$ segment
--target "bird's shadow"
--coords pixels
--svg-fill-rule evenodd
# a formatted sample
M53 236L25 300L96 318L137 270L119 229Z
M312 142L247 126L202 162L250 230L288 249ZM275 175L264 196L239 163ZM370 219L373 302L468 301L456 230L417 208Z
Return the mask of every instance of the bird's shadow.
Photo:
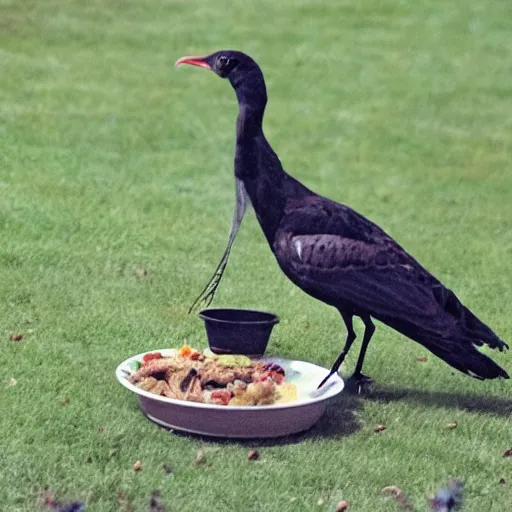
M512 417L512 399L503 398L494 396L478 395L423 390L407 388L381 387L376 389L366 396L365 399L384 403L399 402L401 401L423 406L448 409L457 409L472 413L479 413L497 416Z
M325 413L315 425L306 431L291 435L274 438L236 439L213 437L182 432L175 430L173 434L180 437L195 438L209 443L226 444L235 444L253 447L256 445L261 447L297 444L309 439L327 438L334 439L346 437L354 433L359 430L361 426L357 418L357 412L362 406L362 401L359 397L346 393L342 393L330 400Z

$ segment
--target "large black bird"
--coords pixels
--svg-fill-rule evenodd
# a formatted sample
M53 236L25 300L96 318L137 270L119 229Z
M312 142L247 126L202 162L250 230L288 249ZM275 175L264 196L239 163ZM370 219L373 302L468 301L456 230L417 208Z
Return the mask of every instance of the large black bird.
M262 126L267 97L263 74L253 59L239 51L219 51L205 57L182 57L175 65L188 64L212 70L221 77L229 80L236 93L239 109L236 128L235 170L237 201L227 248L216 272L199 298L210 303L226 266L231 247L243 217L248 198L253 207L260 225L281 269L290 280L308 294L338 309L347 328L346 342L329 375L320 386L339 368L356 337L353 327L353 316L361 317L365 327L361 349L352 379L360 383L370 380L362 374L364 357L375 328L372 318L380 321L419 343L457 370L479 379L509 378L507 373L476 347L485 345L501 351L509 346L458 300L457 296L426 270L394 240L376 225L350 208L315 193L285 172L278 157L265 137Z

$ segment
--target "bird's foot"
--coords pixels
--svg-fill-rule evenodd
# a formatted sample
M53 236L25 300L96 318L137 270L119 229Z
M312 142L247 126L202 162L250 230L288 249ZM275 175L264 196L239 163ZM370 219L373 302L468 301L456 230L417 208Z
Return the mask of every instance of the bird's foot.
M360 373L355 373L347 379L346 383L346 388L349 392L360 395L363 394L367 394L372 391L374 382L371 378Z

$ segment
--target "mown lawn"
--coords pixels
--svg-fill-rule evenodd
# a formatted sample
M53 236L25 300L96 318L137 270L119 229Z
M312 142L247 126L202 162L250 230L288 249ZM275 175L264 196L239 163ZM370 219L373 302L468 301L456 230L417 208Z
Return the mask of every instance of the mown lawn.
M396 512L398 503L379 492L386 485L397 485L407 493L418 512L428 510L426 497L452 477L465 479L467 512L509 511L512 501L512 459L502 456L512 445L510 382L478 382L455 372L414 343L379 325L364 368L377 382L369 397L340 396L317 427L306 434L274 442L219 442L170 433L144 419L134 398L113 379L119 361L141 351L184 344L207 346L202 322L186 310L212 273L225 244L233 203L233 154L236 102L230 86L205 70L171 68L177 57L228 48L243 49L259 61L267 78L269 102L264 129L287 170L316 191L348 204L380 224L508 341L512 341L512 19L509 0L456 2L375 0L189 1L0 0L0 341L4 360L0 388L0 510L8 512L39 511L44 487L61 500L85 500L88 512L147 511L152 491L159 490L167 511L333 511L339 499L347 499L354 512ZM272 335L269 352L330 366L346 336L336 312L300 292L280 273L252 214L245 220L215 304L273 310L283 319ZM496 361L512 372L512 355L495 354ZM355 346L342 373L351 373L359 347ZM248 462L247 451L259 447L261 459ZM202 465L193 462L200 447L206 456ZM131 466L139 458L143 470L134 473ZM374 434L375 424L386 424L385 432ZM20 342L8 340L12 333L24 335Z

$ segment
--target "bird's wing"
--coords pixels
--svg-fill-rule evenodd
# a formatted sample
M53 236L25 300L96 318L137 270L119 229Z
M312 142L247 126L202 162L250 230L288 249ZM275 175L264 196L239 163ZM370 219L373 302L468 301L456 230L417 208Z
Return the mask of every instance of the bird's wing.
M337 235L344 238L366 242L370 244L380 244L390 242L400 249L399 245L383 230L379 226L349 207L318 195L310 195L305 197L291 198L287 201L283 217L280 223L280 230L295 234L324 234Z
M432 284L437 281L431 276L404 251L389 238L379 243L372 243L332 234L294 234L289 232L276 238L276 255L279 260L286 261L285 265L293 280L302 287L330 300L335 304L336 301L352 303L356 308L382 320L388 319L399 320L442 335L450 329L451 319L444 314L433 293Z

